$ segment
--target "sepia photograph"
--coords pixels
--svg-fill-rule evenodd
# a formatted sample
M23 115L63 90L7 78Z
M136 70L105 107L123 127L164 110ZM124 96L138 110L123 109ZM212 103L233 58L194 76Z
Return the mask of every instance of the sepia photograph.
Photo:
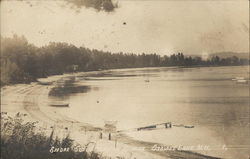
M0 49L1 129L1 148L0 159L250 159L250 85L249 0L0 0L0 30L1 40Z

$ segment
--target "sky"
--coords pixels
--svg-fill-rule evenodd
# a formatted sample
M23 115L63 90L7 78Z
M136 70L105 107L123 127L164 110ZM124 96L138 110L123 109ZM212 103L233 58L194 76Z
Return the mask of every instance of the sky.
M1 36L6 37L10 37L14 34L23 35L27 38L29 42L39 46L47 45L50 42L65 42L79 46L83 46L88 48L114 52L143 53L155 53L163 55L167 55L178 52L182 52L188 54L205 54L215 52L231 51L236 52L249 52L249 1L245 0L185 0L179 0L175 1L171 0L118 0L118 7L113 12L97 11L92 8L85 8L73 9L71 5L62 0L48 0L40 1L36 0L26 1L5 0L1 2Z

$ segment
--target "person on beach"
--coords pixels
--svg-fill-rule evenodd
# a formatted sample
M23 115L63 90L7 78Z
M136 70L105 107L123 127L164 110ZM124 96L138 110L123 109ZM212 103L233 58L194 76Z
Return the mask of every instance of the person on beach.
M111 140L111 133L109 133L109 140Z

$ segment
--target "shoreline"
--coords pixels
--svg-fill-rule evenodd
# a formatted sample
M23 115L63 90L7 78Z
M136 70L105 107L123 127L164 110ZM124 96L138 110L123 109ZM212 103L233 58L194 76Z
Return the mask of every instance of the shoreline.
M225 67L242 67L246 66L250 67L250 64L245 64L247 65L232 65L234 66L226 65L204 65L186 66L166 66L148 67L137 67L119 68L114 68L106 69L96 70L80 72L72 72L60 74L52 75L50 75L46 77L37 78L37 79L28 83L20 83L10 84L0 85L0 87L1 89L7 86L11 86L15 85L26 84L28 85L34 83L38 83L40 82L39 79L47 79L51 77L54 77L59 78L65 76L75 76L77 74L86 74L86 78L89 74L97 73L98 74L102 72L110 71L114 71L125 70L132 69L137 70L137 69L141 70L146 69L157 69L164 68L168 69L183 68L202 68L206 67L208 68Z
M85 123L81 123L77 121L73 120L66 116L53 112L46 108L48 105L48 94L55 85L41 85L37 82L34 82L30 84L22 84L7 86L12 88L1 88L1 100L1 107L1 111L5 109L8 113L12 112L14 114L21 112L28 113L30 118L29 120L38 120L46 130L51 126L58 127L59 131L65 127L65 126L69 127L72 134L73 139L79 143L83 141L82 137L83 135L86 141L90 135L95 138L94 141L99 144L100 153L104 154L107 156L113 155L120 156L130 154L132 150L135 156L139 158L145 158L146 156L150 156L150 158L159 158L164 157L174 158L178 157L193 158L216 158L203 155L195 152L187 151L163 151L165 152L152 151L152 147L155 143L140 141L133 139L124 134L119 133L117 139L119 140L118 144L121 149L114 147L114 141L103 140L99 141L98 138L100 128L95 127L90 124ZM83 72L69 74L53 76L47 77L49 78L39 79L43 82L51 82L53 83L59 80L63 80L63 78L74 77L78 75L83 75L87 77L91 74L98 74L110 70L101 70L103 71ZM142 152L139 150L136 151L132 149L138 147L143 147L143 146L147 147L145 151ZM11 98L10 102L7 98ZM109 147L106 149L103 147ZM117 151L114 154L113 151ZM9 106L11 108L6 108ZM14 110L10 109L14 108Z

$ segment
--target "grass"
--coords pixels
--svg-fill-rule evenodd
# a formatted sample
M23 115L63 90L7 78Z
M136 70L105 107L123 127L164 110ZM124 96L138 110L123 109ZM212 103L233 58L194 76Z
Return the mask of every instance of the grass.
M2 112L1 115L1 159L99 159L101 158L97 153L93 152L90 153L85 151L79 152L74 151L74 140L70 139L69 134L64 138L60 139L54 135L54 130L52 130L49 136L45 134L45 132L37 132L38 125L37 127L37 122L26 122L22 119L27 115L18 113L13 117L8 116L7 113ZM50 151L52 147L55 147L54 151Z

